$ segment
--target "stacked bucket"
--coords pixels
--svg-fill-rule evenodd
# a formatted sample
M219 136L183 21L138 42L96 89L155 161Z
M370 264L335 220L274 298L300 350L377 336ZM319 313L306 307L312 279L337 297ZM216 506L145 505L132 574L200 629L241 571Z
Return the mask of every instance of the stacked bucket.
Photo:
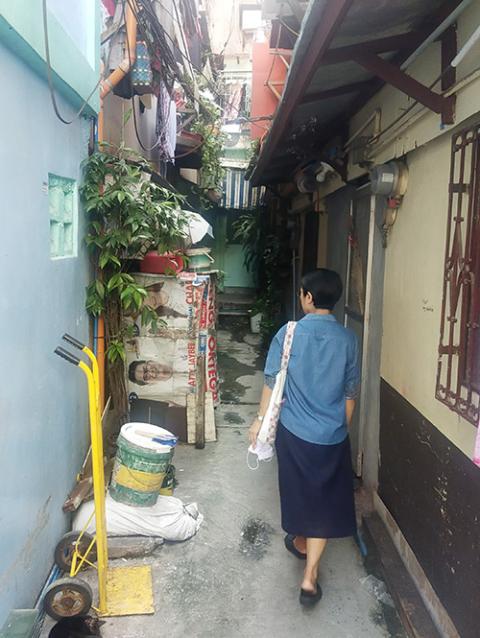
M127 423L121 429L117 444L117 452L109 491L114 500L136 507L149 507L156 504L159 494L168 495L173 494L174 472L172 461L177 439L173 434L164 429L154 425L142 423Z

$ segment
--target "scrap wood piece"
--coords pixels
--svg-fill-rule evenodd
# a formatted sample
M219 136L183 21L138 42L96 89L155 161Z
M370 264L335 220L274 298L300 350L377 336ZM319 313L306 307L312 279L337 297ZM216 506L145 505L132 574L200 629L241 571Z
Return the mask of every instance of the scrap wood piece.
M76 511L93 490L93 480L91 476L78 481L76 485L70 493L62 506L63 512L71 512Z
M197 449L203 449L205 446L205 354L200 354L197 358L197 365L196 369L197 373L196 394L196 404L195 427L195 445Z
M72 512L77 510L82 503L93 498L93 480L92 475L79 480L65 501L62 507L64 512ZM104 458L105 485L109 485L114 463L114 458Z

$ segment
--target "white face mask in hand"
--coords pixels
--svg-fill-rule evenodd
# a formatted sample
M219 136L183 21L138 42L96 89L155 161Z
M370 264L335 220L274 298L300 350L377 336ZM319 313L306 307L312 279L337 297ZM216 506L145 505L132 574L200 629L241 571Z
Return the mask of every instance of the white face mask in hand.
M269 462L271 461L274 455L274 451L272 445L268 443L262 442L258 440L257 441L255 446L250 445L247 452L247 464L250 470L254 470L258 469L260 461ZM256 456L256 465L252 466L249 461L249 455L252 454Z

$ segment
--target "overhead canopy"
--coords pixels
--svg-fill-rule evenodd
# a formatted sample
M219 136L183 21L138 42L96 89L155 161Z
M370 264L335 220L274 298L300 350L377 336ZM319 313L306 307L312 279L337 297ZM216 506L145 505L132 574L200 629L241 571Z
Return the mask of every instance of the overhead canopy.
M246 171L242 169L229 169L226 170L223 185L223 193L220 205L225 208L230 209L246 209L251 210L256 208L260 202L264 189L263 187L259 188L253 188L250 182L245 180Z
M451 123L453 116L453 99L445 97L416 81L400 68L409 57L458 6L466 3L455 0L312 0L304 17L300 34L294 49L284 92L269 133L263 145L258 159L249 176L254 185L281 181L303 160L308 160L327 140L345 131L345 122L387 82L440 115L444 123ZM456 42L448 30L443 33L441 57L449 63L456 53Z

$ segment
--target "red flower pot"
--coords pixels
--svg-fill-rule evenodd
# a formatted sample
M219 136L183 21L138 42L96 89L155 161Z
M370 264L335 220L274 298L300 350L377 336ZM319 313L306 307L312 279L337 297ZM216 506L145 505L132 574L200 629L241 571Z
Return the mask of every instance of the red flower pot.
M150 251L145 256L140 265L140 269L142 273L165 274L179 274L184 268L184 261L182 255L176 254L169 254L169 253L160 255L154 251Z

